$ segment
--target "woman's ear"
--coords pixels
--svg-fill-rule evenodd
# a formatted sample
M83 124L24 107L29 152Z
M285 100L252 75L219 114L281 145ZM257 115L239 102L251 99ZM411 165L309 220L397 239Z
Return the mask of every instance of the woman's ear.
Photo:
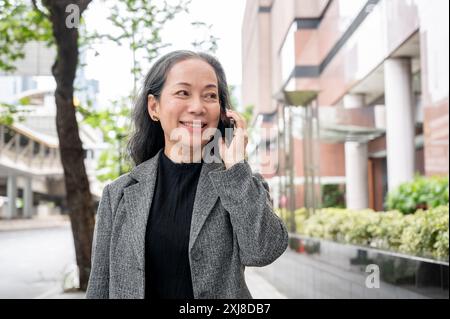
M159 107L158 102L154 95L150 94L148 96L147 105L147 109L150 116L153 121L159 121Z

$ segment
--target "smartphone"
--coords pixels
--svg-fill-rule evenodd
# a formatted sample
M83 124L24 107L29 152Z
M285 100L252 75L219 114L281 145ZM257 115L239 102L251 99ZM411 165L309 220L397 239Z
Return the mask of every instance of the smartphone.
M227 145L228 146L230 145L233 138L235 126L235 122L233 118L229 117L227 117L225 112L221 110L221 120L220 118L221 123L219 125L219 129L221 133L222 137L224 137Z

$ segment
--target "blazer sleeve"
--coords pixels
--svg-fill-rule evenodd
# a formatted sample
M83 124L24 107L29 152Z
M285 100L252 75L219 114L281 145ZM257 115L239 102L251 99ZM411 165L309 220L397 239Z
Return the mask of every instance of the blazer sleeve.
M209 175L225 209L229 212L233 229L237 237L240 253L241 263L246 266L264 266L269 264L276 260L287 248L288 244L288 233L286 227L283 222L274 212L268 184L260 174L253 174L250 166L246 160L234 164L231 168L224 170L212 171Z
M109 184L104 188L97 212L93 240L91 262L91 270L86 295L86 299L109 299L109 263L110 239L112 224L112 211L110 203Z

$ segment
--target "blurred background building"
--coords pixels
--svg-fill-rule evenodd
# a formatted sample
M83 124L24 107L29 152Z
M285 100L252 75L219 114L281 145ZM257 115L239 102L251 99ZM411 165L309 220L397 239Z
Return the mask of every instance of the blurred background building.
M0 125L0 217L5 219L24 218L30 218L36 215L45 215L53 213L66 212L65 193L65 187L63 177L63 171L59 156L58 140L56 128L56 108L54 98L54 88L52 83L51 64L54 60L54 52L40 43L27 43L25 50L25 58L16 63L17 70L13 73L0 75L0 102L14 104L24 115L22 121L17 121L10 125ZM80 133L86 155L85 163L91 184L91 191L98 202L103 187L96 177L96 169L99 152L104 147L101 135L89 126L81 124ZM81 91L77 96L79 103L85 103L90 100L95 108L96 103L97 81L86 79L83 68L79 68L75 86ZM84 56L82 53L80 59L83 63Z
M270 133L264 135L254 134L250 145L255 167L269 180L276 207L300 208L305 206L313 209L320 206L328 184L345 192L345 203L348 208L359 209L370 207L376 210L383 210L386 193L403 182L412 180L416 173L423 175L448 175L449 154L448 141L449 77L448 73L449 31L448 1L330 0L247 0L242 31L242 50L243 72L242 90L243 104L253 106L253 125L260 129L268 128Z

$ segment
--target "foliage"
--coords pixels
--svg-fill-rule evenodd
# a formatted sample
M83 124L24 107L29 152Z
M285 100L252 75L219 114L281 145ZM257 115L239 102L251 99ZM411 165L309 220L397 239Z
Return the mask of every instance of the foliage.
M376 212L369 210L356 211L344 209L331 208L318 210L314 215L308 217L305 209L295 210L295 217L297 233L310 237L320 238L339 242L366 246L436 259L448 260L449 252L449 205L426 210L419 210L413 214L405 215L398 211ZM277 214L290 226L290 212L285 209L278 209Z
M337 184L324 184L326 185L322 185L322 191L321 189L322 197L322 208L327 208L331 207L340 208L344 208L345 206L345 197L344 193Z
M409 253L417 254L425 256L429 255L441 258L448 257L449 241L449 215L448 206L443 206L426 211L420 210L414 214L405 217L406 221L401 237L401 244L399 248L402 251Z
M83 45L92 46L94 43L108 41L120 46L128 46L133 54L131 73L134 79L132 97L135 97L137 89L137 84L144 75L144 70L148 68L163 49L170 46L170 43L165 43L161 37L161 32L169 21L173 20L176 15L180 13L188 13L191 0L178 0L172 4L167 1L125 0L119 1L107 1L103 0L104 4L110 14L107 18L111 26L112 32L104 33L98 31L88 32L84 34L82 39ZM194 49L214 53L218 47L217 41L220 40L207 32L213 27L204 23L196 21L190 24L199 32L203 32L201 39L195 39L192 43Z
M204 52L217 53L216 52L218 48L218 43L219 38L218 38L213 35L208 33L207 30L210 30L213 26L207 24L203 22L192 22L191 25L199 31L203 31L204 35L199 39L197 39L192 42L191 43L195 50L198 51Z
M248 126L250 126L250 123L252 119L253 115L254 105L246 105L242 114L247 123Z
M10 0L0 0L0 70L7 72L11 72L16 69L14 62L20 59L24 58L24 48L25 44L31 41L41 41L50 46L54 43L50 21L43 15L41 11L31 9L31 1L19 0L12 1Z
M386 205L387 205L388 210L398 210L406 214L414 213L417 209L422 208L422 209L433 208L443 205L447 205L449 201L448 196L449 192L448 183L448 177L441 177L437 176L433 177L426 177L416 176L412 182L404 183L399 186L388 194Z
M104 150L100 155L97 167L98 172L97 178L101 181L110 181L129 171L132 166L130 159L125 156L127 138L130 131L130 107L128 107L126 101L129 99L121 99L112 103L112 108L98 111L86 107L80 106L76 107L83 118L82 122L87 124L94 128L100 129L103 135L103 139L108 145L108 149Z
M0 101L0 125L4 125L8 126L13 124L14 122L19 121L23 121L24 119L22 112L19 112L17 105L12 104L2 103Z

